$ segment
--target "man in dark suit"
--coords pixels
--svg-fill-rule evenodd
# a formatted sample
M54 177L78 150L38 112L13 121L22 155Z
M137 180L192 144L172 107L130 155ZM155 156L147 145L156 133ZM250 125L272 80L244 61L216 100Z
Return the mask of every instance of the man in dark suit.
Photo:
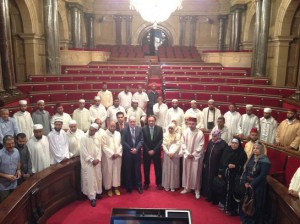
M120 131L128 126L128 124L125 120L125 116L123 112L120 111L116 113L117 121L116 126L116 130L120 132L122 132Z
M148 115L152 115L154 114L153 111L153 105L157 103L157 99L159 95L159 94L156 90L156 83L152 83L151 90L148 94L149 102L148 100L147 109L147 115L150 116Z
M120 132L122 136L122 131L123 129L128 127L128 123L126 122L125 121L125 117L123 112L121 111L120 111L116 113L116 115L118 122L116 124L116 130ZM121 185L122 187L126 187L126 163L125 156L122 156L121 173Z
M123 156L125 157L126 183L126 187L128 192L131 192L133 188L134 182L133 180L135 179L135 184L139 193L141 194L143 193L141 181L141 149L143 145L143 137L142 128L137 126L136 125L136 118L132 116L132 117L129 118L129 124L126 128L122 129L121 136L122 140L123 152Z
M159 190L161 190L164 188L161 186L162 180L162 174L161 157L160 159L161 153L161 147L163 140L163 131L161 127L156 125L156 119L154 115L150 115L149 117L148 115L148 125L146 125L143 129L144 144L143 145L143 156L144 178L145 176L144 188L146 191L149 187L150 181L150 169L151 161L153 161L155 170L156 184Z

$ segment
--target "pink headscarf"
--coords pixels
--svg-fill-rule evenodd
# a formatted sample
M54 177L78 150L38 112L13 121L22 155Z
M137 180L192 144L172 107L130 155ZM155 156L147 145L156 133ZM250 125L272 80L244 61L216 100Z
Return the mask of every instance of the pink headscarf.
M213 132L212 130L212 135L213 137L217 137L217 140L212 142L217 143L221 141L222 140L221 137L221 131L219 130L214 130Z

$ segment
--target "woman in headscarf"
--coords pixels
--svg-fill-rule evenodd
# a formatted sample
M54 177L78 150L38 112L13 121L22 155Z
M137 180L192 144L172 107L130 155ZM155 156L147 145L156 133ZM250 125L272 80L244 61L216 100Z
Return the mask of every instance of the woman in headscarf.
M264 146L260 143L255 143L253 146L253 153L245 166L245 171L242 178L242 183L245 183L245 188L250 188L250 192L248 191L249 195L252 189L254 193L255 203L255 214L252 216L246 216L241 210L240 214L241 220L243 224L258 224L263 223L264 219L266 200L266 196L267 182L266 178L268 174L271 167L271 162L265 154L265 150Z
M224 151L220 160L219 172L218 173L219 178L224 178L226 185L226 193L225 197L221 197L219 201L222 203L220 207L224 206L224 210L226 211L226 214L233 216L238 215L237 208L238 210L238 205L233 196L235 181L243 172L243 167L247 159L247 156L242 146L240 138L233 138L230 145Z
M180 134L176 133L175 130L175 124L171 123L167 128L166 132L164 134L163 142L164 158L163 165L162 182L162 186L166 189L164 190L169 191L171 188L172 193L176 189L180 187L179 176L179 168L180 168L179 164L180 138Z
M203 192L202 192L208 202L213 202L211 203L216 204L218 203L218 199L215 194L212 190L213 186L213 179L218 175L218 171L220 159L224 150L228 145L222 138L221 140L221 133L219 130L215 130L211 133L213 138L209 141L205 155L203 163L203 186L202 188Z

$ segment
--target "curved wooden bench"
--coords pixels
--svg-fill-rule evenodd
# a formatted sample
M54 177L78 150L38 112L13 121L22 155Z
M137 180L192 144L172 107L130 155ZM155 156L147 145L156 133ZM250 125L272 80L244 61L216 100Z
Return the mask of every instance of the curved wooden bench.
M44 223L49 217L68 204L79 198L81 190L80 183L80 160L78 156L60 164L54 165L40 172L35 174L29 179L23 183L12 193L9 196L5 201L0 204L0 223L8 224L13 223L19 224L22 223Z

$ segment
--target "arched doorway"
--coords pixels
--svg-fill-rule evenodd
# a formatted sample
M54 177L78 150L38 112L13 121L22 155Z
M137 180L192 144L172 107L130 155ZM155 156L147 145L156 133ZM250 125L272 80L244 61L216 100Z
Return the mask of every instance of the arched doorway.
M149 45L150 53L150 55L156 55L158 50L159 46L164 45L172 45L173 43L173 38L169 30L162 26L158 25L155 29L151 26L146 27L140 34L139 39L139 43L142 45Z

